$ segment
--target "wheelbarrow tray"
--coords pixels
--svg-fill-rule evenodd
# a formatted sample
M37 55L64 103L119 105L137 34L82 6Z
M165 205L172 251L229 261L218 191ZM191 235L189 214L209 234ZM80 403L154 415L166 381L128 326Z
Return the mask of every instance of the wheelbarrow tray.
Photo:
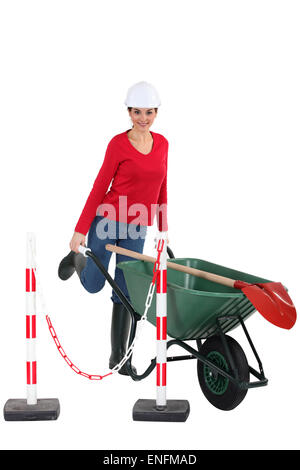
M224 334L238 326L240 322L237 316L245 320L256 310L241 290L224 286L196 276L171 269L167 270L167 333L170 337L183 340L205 339L215 334L220 326ZM139 315L143 315L145 308L145 303L150 284L153 276L153 263L142 261L124 261L116 265L123 271L131 302L135 310ZM251 283L260 282L270 282L269 280L195 258L172 258L167 261L171 262L206 271L233 279ZM149 322L156 326L156 296L154 295L147 317Z

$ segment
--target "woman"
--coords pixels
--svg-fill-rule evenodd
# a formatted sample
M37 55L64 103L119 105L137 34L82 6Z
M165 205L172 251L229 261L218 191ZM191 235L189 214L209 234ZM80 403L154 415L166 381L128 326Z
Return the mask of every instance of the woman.
M60 263L58 273L61 280L66 280L76 271L82 284L88 292L94 293L102 290L106 279L91 259L78 252L79 245L85 245L87 231L88 235L87 246L93 251L107 269L112 253L104 248L108 243L142 253L148 225L152 225L156 214L159 230L167 231L167 171L168 141L160 134L151 132L150 128L156 118L160 100L155 88L147 82L140 82L129 88L125 102L132 122L132 128L112 138L108 145L103 163L77 224L70 245L71 251ZM123 357L126 351L131 322L131 316L113 290L111 299L113 303L111 334L112 351L108 367L113 368ZM123 273L117 266L114 279L126 297L130 300ZM116 254L116 265L122 261L132 260L132 258ZM128 375L124 365L118 373Z

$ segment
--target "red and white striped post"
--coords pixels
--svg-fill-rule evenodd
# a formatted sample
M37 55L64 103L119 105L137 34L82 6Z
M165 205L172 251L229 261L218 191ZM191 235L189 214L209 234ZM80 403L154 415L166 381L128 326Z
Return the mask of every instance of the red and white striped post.
M27 421L56 420L60 412L60 405L58 399L37 399L37 369L36 346L36 323L37 318L36 311L36 296L37 292L36 271L36 242L34 233L27 233L26 246L25 292L26 298L26 371L27 399L10 399L5 403L4 410L4 419L7 421Z
M37 405L37 370L36 347L36 283L35 272L36 268L35 264L36 244L34 234L28 232L27 236L26 253L26 336L27 356L26 365L27 387L27 405Z
M167 403L166 398L166 384L167 362L167 349L166 345L167 333L167 252L166 248L167 242L167 232L160 232L160 238L158 241L158 246L162 248L160 259L159 269L156 282L156 320L157 342L156 376L156 405L158 409L164 409Z
M156 279L156 342L157 346L156 369L156 400L150 399L138 399L133 408L133 420L138 421L183 422L188 418L190 410L189 402L186 400L167 400L166 396L167 374L167 232L159 232L157 243L158 250L162 250L160 254L158 273Z

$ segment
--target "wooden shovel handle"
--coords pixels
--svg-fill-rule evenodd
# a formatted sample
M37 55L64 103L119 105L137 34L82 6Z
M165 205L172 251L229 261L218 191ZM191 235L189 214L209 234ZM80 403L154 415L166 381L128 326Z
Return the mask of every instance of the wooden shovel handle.
M204 271L186 266L171 262L167 262L167 267L172 269L194 275L208 280L214 282L230 287L234 287L235 280L229 278ZM106 246L106 250L141 260L151 262L155 264L156 258L143 254L114 245L108 244Z

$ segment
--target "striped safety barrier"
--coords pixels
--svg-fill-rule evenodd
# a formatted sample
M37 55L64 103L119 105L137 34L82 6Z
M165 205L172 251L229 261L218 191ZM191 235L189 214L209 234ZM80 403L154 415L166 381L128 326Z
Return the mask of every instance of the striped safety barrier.
M167 362L167 349L166 345L167 335L167 262L166 239L161 238L159 241L158 249L161 248L160 261L158 273L156 281L156 318L157 348L156 371L156 401L157 407L166 407L166 384Z
M35 254L36 246L35 239L33 234L27 234L26 280L26 337L27 355L26 366L27 388L27 405L33 405L37 404L37 370L36 347L36 286L35 269L36 271L34 252Z
M36 349L37 327L36 302L37 287L36 270L36 242L34 233L28 233L26 241L26 258L25 281L26 309L26 375L27 395L26 399L9 399L5 404L3 412L5 421L29 421L56 420L60 412L60 404L57 398L37 399L37 366Z
M157 247L158 255L155 263L153 273L157 270L156 281L156 343L157 347L156 368L156 400L152 399L138 399L134 405L132 415L134 421L154 421L183 422L188 418L190 410L189 402L186 400L167 400L166 394L167 382L167 232L159 232L157 239Z

